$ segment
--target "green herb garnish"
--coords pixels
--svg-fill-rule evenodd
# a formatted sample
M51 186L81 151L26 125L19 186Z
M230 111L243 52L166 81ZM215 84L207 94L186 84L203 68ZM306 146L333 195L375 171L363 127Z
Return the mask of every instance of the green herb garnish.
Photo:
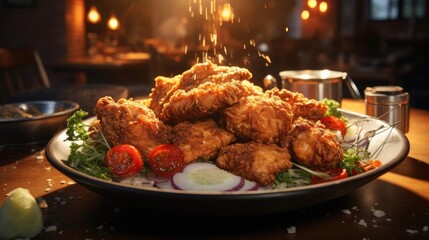
M76 169L82 172L92 176L104 179L111 179L112 177L111 171L104 165L104 158L107 152L110 148L101 131L95 127L87 124L82 119L89 114L82 110L77 110L67 121L67 128L66 133L68 137L65 141L72 141L70 147L70 153L67 159L67 164ZM91 127L91 131L87 130Z
M345 120L342 114L338 109L340 105L338 102L332 99L330 99L324 98L321 102L327 106L327 108L328 108L326 113L325 116L334 116L338 118L339 118L344 121Z
M340 167L346 169L349 175L350 176L355 175L359 173L361 173L365 171L361 166L362 166L362 162L369 159L370 153L366 150L361 148L357 148L353 147L348 149L343 152L343 159L340 163Z

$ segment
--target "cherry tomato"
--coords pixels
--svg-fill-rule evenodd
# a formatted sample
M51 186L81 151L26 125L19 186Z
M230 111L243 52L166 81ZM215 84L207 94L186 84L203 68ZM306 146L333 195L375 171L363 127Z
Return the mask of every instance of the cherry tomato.
M325 172L328 174L333 178L328 179L322 178L315 175L314 174L311 180L311 184L316 184L326 182L343 179L348 177L348 174L346 169L340 168L335 168Z
M170 144L162 144L153 149L148 158L148 162L154 172L158 175L164 177L172 177L175 173L180 172L184 168L186 164L184 161L184 155L182 150L178 147L174 145Z
M321 123L325 125L328 129L333 130L339 130L343 136L346 134L346 125L343 120L334 116L328 116L321 119Z
M139 151L132 145L125 144L123 145L119 145L114 147L108 151L106 155L105 160L106 165L110 168L114 175L123 178L130 177L137 174L141 169L143 167L143 163L141 155Z

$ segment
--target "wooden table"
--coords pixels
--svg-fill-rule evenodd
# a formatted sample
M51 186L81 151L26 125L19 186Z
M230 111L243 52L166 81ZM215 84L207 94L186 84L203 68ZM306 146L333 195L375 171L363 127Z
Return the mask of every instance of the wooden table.
M201 217L150 214L139 210L139 206L130 206L107 199L75 183L52 167L45 158L43 148L24 151L24 149L0 149L0 182L3 195L0 199L0 204L4 201L6 194L17 187L28 188L34 196L47 203L47 208L43 208L44 230L34 239L361 239L429 239L429 150L424 146L429 137L428 130L429 112L415 109L411 109L410 131L407 135L411 143L411 149L409 157L391 171L366 185L344 196L328 202L304 209L271 215L248 217ZM364 113L364 102L345 99L342 108L358 112ZM385 213L384 217L374 213Z

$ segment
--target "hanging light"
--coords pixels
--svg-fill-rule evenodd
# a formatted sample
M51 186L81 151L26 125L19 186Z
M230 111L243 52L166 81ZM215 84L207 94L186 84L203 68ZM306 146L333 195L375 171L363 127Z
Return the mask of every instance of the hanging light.
M305 20L309 19L310 15L309 11L307 10L303 10L301 14L301 19Z
M118 19L117 20L116 16L112 15L109 19L107 23L107 25L108 29L112 30L115 31L113 30L118 30L120 26Z
M101 16L96 7L94 6L92 6L89 11L87 15L87 19L90 23L95 24L100 22L101 20Z
M323 13L327 11L328 7L328 6L327 2L321 2L319 5L319 11Z
M307 5L311 8L315 8L317 5L317 1L315 0L308 0L307 3Z

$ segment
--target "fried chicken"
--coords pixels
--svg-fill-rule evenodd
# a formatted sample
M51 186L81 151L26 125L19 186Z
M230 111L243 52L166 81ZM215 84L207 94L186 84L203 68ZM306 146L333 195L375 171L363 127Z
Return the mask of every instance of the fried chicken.
M113 146L124 144L130 144L135 146L142 154L146 155L150 153L153 148L163 143L169 143L172 137L172 127L166 125L157 118L152 110L148 108L144 101L139 101L120 99L116 102L110 97L104 97L99 99L95 107L94 112L100 123L101 129L108 142Z
M253 95L262 95L263 93L262 89L246 80L241 81L237 80L232 80L228 82L219 84L211 82L207 82L199 85L199 86L188 91L180 90L175 91L170 98L168 103L165 103L161 114L161 119L168 122L171 121L175 121L179 122L208 116L220 110L230 106L238 102L241 98Z
M287 150L274 144L265 144L253 142L247 143L238 143L223 147L220 151L216 160L216 165L221 168L231 172L236 175L238 175L246 179L254 181L263 186L267 186L273 183L277 174L281 171L288 169L292 167L291 157Z
M159 117L162 111L163 106L165 102L168 102L169 96L178 88L180 81L181 76L179 75L178 75L172 78L171 78L159 76L155 78L155 86L151 91L149 95L150 99L151 99L149 107L153 110L156 116Z
M196 117L205 116L216 111L226 103L231 101L231 97L239 98L250 90L254 91L258 90L258 94L262 94L262 89L248 83L242 83L243 87L236 89L229 86L235 87L242 81L248 80L253 76L246 68L219 66L209 61L206 62L197 64L190 69L172 78L158 77L155 80L155 85L150 94L151 100L150 108L155 112L156 116L166 121L172 120L182 121ZM190 109L187 107L193 107L195 106L199 107L193 115L187 116ZM216 96L219 100L211 98L214 102L206 101L207 94ZM204 106L199 106L199 102L203 102ZM188 111L181 111L181 108L184 108ZM237 96L232 95L236 91ZM231 82L237 82L232 85ZM221 106L217 106L218 102Z
M256 142L263 143L278 143L283 136L288 134L292 126L292 120L293 116L291 106L287 103L274 96L269 98L265 96L249 96L241 100L236 104L224 110L226 118L226 128L235 134L245 139L250 139Z
M266 91L266 95L270 97L273 96L277 96L284 101L290 104L292 108L295 120L300 117L311 120L316 121L320 119L325 116L327 109L326 105L321 102L314 99L309 99L305 97L302 93L294 92L284 89L279 90L278 88L273 88L273 89Z
M215 64L210 61L205 61L207 62L196 64L190 69L184 72L182 75L179 88L185 91L188 91L199 86L201 84L209 82L214 83L220 84L229 82L232 80L238 80L240 81L245 80L249 80L252 78L252 74L248 70L244 68L223 66L219 66Z
M216 122L212 118L207 120L194 123L188 122L183 122L176 125L173 130L174 134L172 142L182 150L184 154L184 159L186 163L198 160L210 160L216 156L220 148L228 145L235 140L235 136L231 133L217 126Z
M326 128L320 121L315 122L302 118L298 118L294 123L294 128L289 136L288 135L282 143L282 146L288 147L294 159L299 163L318 169L330 169L336 167L342 159L343 150L335 134L328 130Z

